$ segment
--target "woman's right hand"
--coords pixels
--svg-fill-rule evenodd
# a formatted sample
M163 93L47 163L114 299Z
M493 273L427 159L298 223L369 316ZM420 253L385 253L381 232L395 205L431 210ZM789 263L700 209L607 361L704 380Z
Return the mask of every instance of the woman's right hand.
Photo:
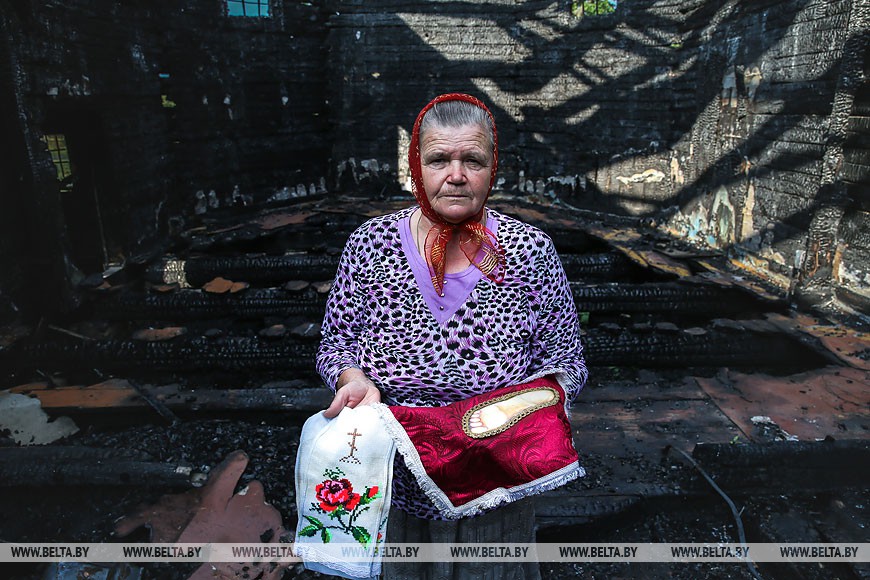
M337 383L337 390L333 400L327 409L322 412L326 418L332 418L338 415L344 407L354 408L358 405L366 405L381 402L380 392L374 384L359 368L349 368L342 372Z

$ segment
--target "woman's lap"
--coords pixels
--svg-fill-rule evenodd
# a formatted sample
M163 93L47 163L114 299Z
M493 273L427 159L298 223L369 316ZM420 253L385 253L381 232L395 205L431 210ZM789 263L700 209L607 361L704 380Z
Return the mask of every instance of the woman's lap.
M429 543L480 544L506 543L533 544L535 540L533 503L529 498L499 508L481 516L448 521L419 519L396 509L391 509L386 539L387 543ZM444 561L440 562L383 562L383 577L388 580L457 580L469 578L488 580L513 580L540 579L538 562L460 562Z

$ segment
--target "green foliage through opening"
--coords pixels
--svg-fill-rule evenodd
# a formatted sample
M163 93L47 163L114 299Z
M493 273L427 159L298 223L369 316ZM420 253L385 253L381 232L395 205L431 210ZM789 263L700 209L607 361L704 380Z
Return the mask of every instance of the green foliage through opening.
M585 16L592 16L608 14L615 12L617 5L617 0L572 0L571 11L573 16L579 18Z

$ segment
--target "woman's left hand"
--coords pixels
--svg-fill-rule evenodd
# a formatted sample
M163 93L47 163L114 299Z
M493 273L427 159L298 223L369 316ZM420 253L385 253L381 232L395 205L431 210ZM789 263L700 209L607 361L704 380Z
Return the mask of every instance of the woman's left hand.
M344 371L341 376L338 383L338 389L333 400L327 409L322 412L326 418L332 418L338 415L344 407L354 408L358 405L365 405L382 402L380 392L371 380L359 369L352 368Z

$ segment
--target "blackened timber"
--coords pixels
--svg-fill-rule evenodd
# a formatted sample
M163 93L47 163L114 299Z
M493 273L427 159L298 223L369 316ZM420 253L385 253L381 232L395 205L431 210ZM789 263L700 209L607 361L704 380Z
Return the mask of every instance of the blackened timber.
M123 292L107 294L94 301L94 313L97 317L109 320L201 320L230 317L250 318L272 316L276 317L303 316L319 319L323 316L327 295L309 287L297 292L280 289L251 289L237 293L214 294L195 290L179 290L167 293ZM742 290L714 285L692 285L668 282L637 284L603 284L590 286L579 283L570 283L578 310L588 312L641 313L680 313L707 316L714 311L723 316L768 311L771 306L768 302L761 302Z
M581 497L574 495L547 493L534 498L536 524L543 528L587 523L596 519L611 516L626 511L640 502L642 498L640 495L620 494L596 495L585 495Z
M0 353L0 366L18 372L98 369L105 371L175 372L180 373L217 371L258 371L279 370L310 374L314 368L317 340L291 336L265 339L256 337L191 337L184 335L167 341L149 342L127 340L57 341L30 344L18 343ZM821 356L783 333L708 329L691 330L646 328L640 329L592 327L584 338L587 360L591 366L702 367L726 366L731 368L786 367L793 369L797 366L819 364Z
M216 411L299 412L309 414L327 407L332 398L332 391L312 381L274 381L258 387L241 389L208 387L192 389L173 384L156 386L150 385L141 386L166 407L179 413L192 413ZM42 409L64 415L108 411L117 412L127 409L138 411L148 405L128 380L115 379L103 383L87 386L56 387L43 383L31 384L13 388L12 392L38 398Z
M679 329L638 331L634 329L619 329L615 330L592 328L584 339L586 361L589 366L647 367L652 368L711 367L749 368L754 370L760 367L794 368L803 365L807 368L820 365L822 360L821 356L790 337L779 333L755 332L748 330L738 332L703 329L701 334Z
M337 269L339 257L335 255L306 253L277 256L203 257L190 258L183 261L183 270L187 283L194 287L199 287L219 276L230 280L254 283L271 282L284 282L295 279L316 280L324 280L333 278ZM179 261L167 259L149 268L146 273L146 279L153 283L165 283L167 268L171 271Z
M196 257L183 260L165 259L147 269L146 280L155 284L161 284L176 276L175 269L181 264L186 282L191 286L197 288L217 277L253 283L278 283L299 279L311 281L333 279L338 266L339 255L300 253L281 256L248 256L215 258L211 257ZM637 267L622 254L617 252L580 254L562 253L561 260L569 279L591 279L623 280Z
M795 491L820 490L853 487L864 488L870 477L870 440L841 440L826 439L821 441L807 441L756 443L733 445L729 443L703 443L695 446L692 455L706 470L712 473L718 484L731 491L748 490L754 493L761 490L774 488L779 494L782 490Z
M590 312L645 313L664 313L669 312L708 316L713 312L723 316L742 314L749 312L762 312L770 308L771 304L754 299L751 295L738 289L711 285L691 285L672 282L659 283L627 284L617 283L588 286L571 282L571 288L578 310Z
M580 254L560 253L561 261L567 277L571 280L587 281L594 280L625 280L639 268L621 252L608 252L606 253Z
M151 342L128 340L110 340L79 342L48 342L26 345L16 345L0 354L0 363L5 367L19 370L50 369L121 371L136 369L140 371L180 372L295 370L312 372L317 341L287 337L282 339L240 336L220 337L189 337L183 336L169 341Z
M6 487L27 486L63 486L86 485L123 486L153 486L191 488L198 476L190 466L171 463L156 462L136 457L119 457L117 450L70 446L49 446L44 447L0 448L0 486Z
M817 467L823 469L832 469L839 466L862 467L866 471L870 471L870 440L861 440L857 439L841 440L831 438L819 441L795 441L784 444L780 442L747 444L699 443L694 448L692 454L695 459L707 466L750 468L762 465L785 464L791 463L800 464L806 467Z
M275 289L251 289L237 293L214 294L197 290L179 290L165 293L143 292L122 292L98 296L93 305L95 316L110 320L197 320L232 317L248 318L268 316L289 316L298 315L322 318L326 302L326 294L317 292L314 288L309 287L297 292Z

